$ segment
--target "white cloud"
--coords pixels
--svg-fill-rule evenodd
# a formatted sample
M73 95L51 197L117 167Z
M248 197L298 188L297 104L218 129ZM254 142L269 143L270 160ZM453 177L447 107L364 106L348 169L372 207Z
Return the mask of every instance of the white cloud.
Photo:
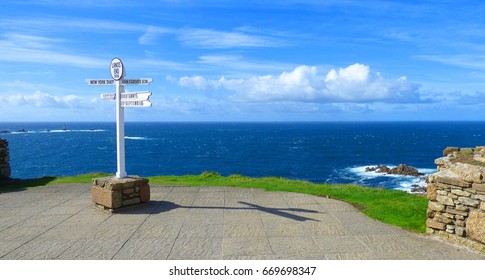
M151 26L148 26L145 33L141 36L140 36L138 40L139 44L144 45L148 45L155 44L156 41L160 35L174 32L174 30L168 28L164 28L153 26L149 25Z
M105 67L106 62L90 57L64 53L58 51L55 43L59 42L62 40L45 37L20 34L15 34L9 33L4 36L7 40L0 40L0 61L29 62L65 65L69 65L86 68L94 68Z
M252 47L266 47L283 45L283 42L275 38L234 31L219 31L208 29L183 29L179 31L178 39L186 45L191 47L214 48Z
M0 96L0 102L1 106L6 108L13 107L23 106L39 108L87 108L98 101L95 99L89 99L89 100L79 96L73 95L58 96L37 91L32 94L16 94L5 96Z
M227 79L223 77L217 80L207 79L201 76L181 77L178 81L180 86L206 90L211 89L215 90L223 88L237 93L231 97L239 101L260 102L288 101L299 102L340 103L362 103L373 102L396 103L422 103L418 90L420 86L409 82L404 76L397 79L385 79L378 73L372 73L368 65L354 64L347 67L338 69L332 69L325 74L320 74L318 67L303 65L296 67L292 72L284 72L277 76L269 75L252 77L245 79Z
M461 54L457 55L418 55L414 57L421 60L436 62L447 65L451 65L466 68L474 69L478 69L482 70L485 69L485 56L482 54L471 55L469 54Z

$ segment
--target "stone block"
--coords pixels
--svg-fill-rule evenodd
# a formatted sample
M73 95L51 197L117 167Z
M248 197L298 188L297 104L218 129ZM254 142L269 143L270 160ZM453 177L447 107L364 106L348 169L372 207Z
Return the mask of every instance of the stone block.
M455 234L461 237L464 237L466 235L466 231L464 227L460 226L457 226L455 229Z
M461 204L457 204L455 207L456 210L461 211L469 211L469 208Z
M455 204L451 198L447 196L439 195L438 195L436 199L439 202L444 205L450 206L454 206Z
M138 204L140 203L140 198L138 197L134 197L136 198L126 199L128 200L123 200L122 205L123 203L123 206Z
M481 202L480 209L484 211L485 211L485 202Z
M436 200L437 192L437 188L435 184L429 183L427 186L427 196L428 200Z
M469 198L463 197L459 197L458 200L460 202L464 205L465 205L473 207L478 207L479 203L479 201Z
M450 207L446 207L446 212L451 214L460 215L465 217L468 216L468 211L461 211L454 209L456 208Z
M452 219L451 219L440 213L436 213L436 214L433 219L433 220L437 221L441 223L447 224L451 224L452 223Z
M129 188L124 188L122 192L124 193L122 194L131 194L135 192L135 188L133 187L127 187Z
M471 193L463 191L464 190L458 189L453 189L452 188L451 193L455 194L459 196L463 196L467 197L471 196Z
M451 185L444 184L442 183L437 182L435 183L434 183L437 188L440 189L445 190L449 190L451 187Z
M454 200L458 198L458 196L456 194L448 193L447 196L452 199L454 199Z
M480 192L481 192L485 193L485 184L479 183L473 183L472 186L472 188Z
M454 163L450 168L451 171L459 176L461 180L471 183L475 182L476 183L480 183L482 179L482 173L485 173L484 168L481 167L477 165L473 165L465 163Z
M475 197L474 195L475 199L482 201L485 201L485 195L475 195Z
M467 188L471 186L471 183L469 182L462 181L459 175L447 169L430 175L429 177L429 181L433 183L440 183Z
M122 195L120 191L115 191L109 190L96 186L92 186L91 190L92 198L93 202L104 206L108 208L118 208L122 206Z
M148 179L141 178L137 176L128 176L130 177L123 178L109 177L93 179L92 196L95 203L102 205L107 208L113 209L120 208L124 206L129 206L149 201L150 196L149 191ZM140 190L143 190L142 194L140 196Z
M145 203L150 201L150 188L148 184L140 187L139 186L139 191L140 199L141 203Z
M440 230L445 230L446 225L437 221L430 219L429 218L426 222L426 226L429 228L437 229Z
M434 211L443 212L445 210L445 206L442 204L438 202L433 201L429 201L428 203L428 207L429 209Z
M473 239L485 244L485 213L480 212L476 211L472 211L474 212L471 212L467 220L466 226L466 230L467 236L468 236Z
M458 227L464 227L465 225L465 221L463 220L455 220L455 225Z
M448 195L448 191L444 190L437 190L437 195L446 196Z

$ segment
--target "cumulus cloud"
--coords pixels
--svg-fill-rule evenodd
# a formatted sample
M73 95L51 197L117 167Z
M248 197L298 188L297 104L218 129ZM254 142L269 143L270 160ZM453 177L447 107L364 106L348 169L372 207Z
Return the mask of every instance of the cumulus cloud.
M323 75L317 66L302 65L289 72L284 72L277 76L269 75L252 77L245 79L226 79L222 77L216 80L203 78L202 76L184 77L179 78L178 82L180 86L206 90L226 89L237 93L231 97L239 101L259 102L289 101L298 102L341 103L366 103L373 102L396 103L418 103L423 102L418 91L420 86L409 82L405 76L395 79L386 79L379 73L373 73L369 66L357 63L347 67L338 69L332 69Z

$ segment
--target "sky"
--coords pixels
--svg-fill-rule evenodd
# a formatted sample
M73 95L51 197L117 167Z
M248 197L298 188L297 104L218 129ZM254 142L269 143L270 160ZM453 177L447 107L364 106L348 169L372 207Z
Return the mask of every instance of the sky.
M110 61L116 57L122 60L127 78L152 78L154 82L145 86L125 86L125 92L152 91L152 108L125 108L125 121L418 121L485 120L485 1L402 1L330 0L229 1L215 0L199 1L177 0L154 1L88 0L26 0L22 1L3 1L0 13L0 122L21 122L40 121L51 122L116 121L115 102L101 99L100 94L115 92L115 86L90 86L85 79L110 79Z

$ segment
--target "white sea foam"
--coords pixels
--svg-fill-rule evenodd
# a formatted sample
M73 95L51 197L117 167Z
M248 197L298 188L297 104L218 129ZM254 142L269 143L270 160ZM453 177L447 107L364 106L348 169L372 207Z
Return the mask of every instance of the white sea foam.
M89 129L81 130L61 129L55 129L53 130L43 130L15 131L10 132L8 133L15 134L24 134L29 133L27 134L44 133L58 133L77 132L102 132L107 130L101 129Z
M125 136L125 139L132 140L149 140L150 138L145 137L129 136Z
M424 173L425 175L417 177L413 176L394 174L381 173L374 171L366 171L366 168L373 167L377 166L359 166L357 167L352 167L347 169L350 173L354 174L357 182L363 184L375 184L379 185L383 184L393 189L406 191L407 192L412 192L413 187L419 186L420 187L425 187L427 183L423 178L437 171L435 169L427 168L416 168L420 173ZM390 168L397 167L394 165L385 164Z

